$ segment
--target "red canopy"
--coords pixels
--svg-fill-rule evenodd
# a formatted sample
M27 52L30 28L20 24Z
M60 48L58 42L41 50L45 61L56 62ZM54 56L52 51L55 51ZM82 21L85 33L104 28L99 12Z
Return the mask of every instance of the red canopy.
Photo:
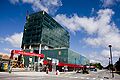
M59 61L58 66L66 66L76 68L83 68L83 66L82 65L72 64L60 62ZM43 62L44 65L47 65L48 63L47 59L46 61L45 59ZM51 63L51 65L52 65L52 64Z
M12 50L11 52L11 56L13 54L20 54L28 56L36 56L42 58L44 58L44 54L38 54L31 52L33 53L29 52L26 52L22 50Z
M71 67L82 68L82 65L73 64L63 63L61 62L57 65L60 66L66 66Z

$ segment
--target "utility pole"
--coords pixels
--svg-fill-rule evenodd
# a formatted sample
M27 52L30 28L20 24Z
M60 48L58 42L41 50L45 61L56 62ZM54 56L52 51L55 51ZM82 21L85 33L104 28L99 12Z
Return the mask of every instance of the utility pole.
M112 50L111 52L112 45L107 46L110 48L110 56L111 62L112 74L112 78L114 78L113 67L112 55Z
M110 61L110 56L109 58L109 68L111 74L111 72Z

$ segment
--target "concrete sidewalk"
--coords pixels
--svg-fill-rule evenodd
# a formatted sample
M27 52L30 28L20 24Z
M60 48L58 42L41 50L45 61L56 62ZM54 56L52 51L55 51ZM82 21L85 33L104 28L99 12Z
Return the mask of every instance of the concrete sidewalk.
M56 74L56 72L48 72L48 74L45 73L47 72L10 72L12 73L6 72L0 72L0 74L6 74L20 76L59 76L63 75L62 76L68 75L76 72L61 72L57 73L57 75Z

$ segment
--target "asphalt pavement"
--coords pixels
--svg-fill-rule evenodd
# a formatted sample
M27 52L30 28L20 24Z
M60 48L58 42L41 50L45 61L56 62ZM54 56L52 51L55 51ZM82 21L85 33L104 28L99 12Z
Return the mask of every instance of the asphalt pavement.
M90 72L90 74L84 74L72 72L63 72L58 75L57 76L55 72L50 72L47 74L44 72L14 72L10 73L6 72L0 72L0 80L120 80L120 75L117 74L116 73L114 78L111 78L111 73L109 71L105 70L99 70L96 72Z

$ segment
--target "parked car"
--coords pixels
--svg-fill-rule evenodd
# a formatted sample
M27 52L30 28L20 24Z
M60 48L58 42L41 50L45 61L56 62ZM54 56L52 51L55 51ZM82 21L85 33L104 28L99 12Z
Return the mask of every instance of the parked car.
M90 71L98 72L97 71L97 69L95 68L91 68Z

